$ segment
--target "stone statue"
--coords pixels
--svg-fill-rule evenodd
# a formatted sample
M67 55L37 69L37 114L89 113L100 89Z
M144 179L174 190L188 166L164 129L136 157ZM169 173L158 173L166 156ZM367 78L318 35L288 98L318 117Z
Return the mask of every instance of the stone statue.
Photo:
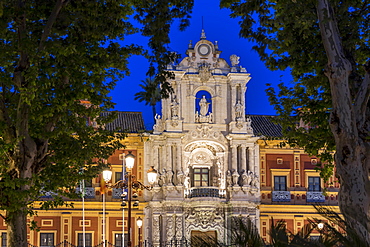
M246 171L244 169L243 172L241 176L242 176L242 186L246 186L249 185L248 180L248 175Z
M185 178L184 184L185 188L190 188L190 178L191 177L187 176Z
M259 188L259 179L257 175L254 175L252 179L251 185L256 188Z
M238 183L239 175L236 170L234 170L232 175L233 185L236 185Z
M202 116L206 116L206 113L207 115L209 108L209 104L211 103L208 103L206 97L205 99L205 95L203 95L202 98L199 103L200 109L200 115Z
M181 171L177 171L177 179L178 185L183 185L184 183L185 174L180 170Z
M227 173L226 177L228 186L232 186L232 176L230 171L231 170L227 171Z
M153 129L155 132L159 132L163 131L163 123L161 117L161 115L157 114L155 116L155 123L153 127Z
M252 173L249 169L247 179L247 185L250 185L253 177L253 171Z
M197 111L196 110L195 117L195 122L199 122L200 120L199 112Z
M211 111L209 114L209 123L213 123L213 114Z
M166 172L165 176L165 180L167 185L172 185L172 179L174 174L172 170L170 170Z
M243 106L240 101L241 100L238 100L236 105L235 106L235 114L236 118L242 118L243 116Z
M166 170L167 169L163 168L161 174L159 171L158 185L163 186L161 185L165 185L166 181L165 179L166 175Z
M171 115L174 119L174 117L178 117L179 111L179 104L176 99L175 97L171 103Z
M236 55L232 55L230 56L230 60L232 67L233 67L237 66L239 63L239 59L241 58Z
M247 133L249 134L253 134L253 129L251 125L251 121L252 122L250 117L247 117L246 120L246 125Z

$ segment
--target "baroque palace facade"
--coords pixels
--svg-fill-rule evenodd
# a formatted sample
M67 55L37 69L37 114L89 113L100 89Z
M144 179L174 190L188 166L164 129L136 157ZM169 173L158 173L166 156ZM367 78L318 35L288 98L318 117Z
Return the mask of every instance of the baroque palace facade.
M264 137L281 137L281 127L273 124L269 116L245 116L245 94L250 77L245 68L239 65L239 57L235 55L230 56L230 63L221 58L217 42L209 42L202 30L201 39L195 44L189 43L185 58L178 64L168 65L168 70L174 73L175 77L170 82L174 90L170 97L162 100L162 112L157 117L152 133L143 133L144 125L141 113L129 112L121 112L116 120L106 127L113 130L119 127L131 132L124 141L126 149L116 151L108 161L113 172L112 184L121 179L123 155L130 152L136 156L135 165L132 171L138 181L148 185L146 171L153 166L158 172L158 178L151 191L138 191L139 205L131 208L131 246L143 246L144 241L154 246L164 246L169 243L190 243L193 236L206 235L217 238L221 242L228 243L229 239L228 227L233 216L251 219L260 231L261 236L268 242L268 232L273 220L285 220L289 230L297 233L307 222L307 218L318 217L312 204L330 205L338 209L337 195L339 185L333 177L330 184L324 184L313 167L318 161L316 157L310 157L300 148L280 147L281 140L271 141ZM74 201L74 208L62 208L46 211L38 210L38 214L32 218L40 225L40 232L30 231L28 235L29 243L35 246L53 246L62 242L75 246L83 246L83 239L87 246L97 246L105 240L115 246L122 246L122 228L126 234L123 240L127 240L128 228L128 212L121 207L121 189L106 188L100 176L87 183L85 199ZM4 220L0 218L0 230L2 237L2 246L5 246L6 226ZM139 217L143 219L143 225L140 229L135 222ZM327 193L323 196L322 189L328 187ZM46 196L40 200L51 199Z

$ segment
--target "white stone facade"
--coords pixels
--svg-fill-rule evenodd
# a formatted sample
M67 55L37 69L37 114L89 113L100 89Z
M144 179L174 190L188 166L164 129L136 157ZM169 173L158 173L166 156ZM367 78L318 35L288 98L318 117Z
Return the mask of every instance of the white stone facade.
M146 200L150 201L149 205L145 210L146 231L144 231L145 239L157 246L162 242L184 238L190 240L193 231L204 232L213 231L221 242L227 242L227 228L229 216L235 216L250 217L259 227L259 215L258 206L260 202L259 179L259 149L249 119L245 117L245 97L246 85L251 78L246 69L239 65L239 57L235 55L230 56L230 65L223 59L219 57L221 53L218 49L217 42L213 43L205 39L205 35L202 31L202 37L194 46L190 43L186 52L187 56L177 65L169 65L167 69L175 74L175 78L170 82L175 92L169 98L162 100L162 115L156 117L156 122L153 133L145 144L145 168L155 167L160 174L158 181L151 192L146 192Z

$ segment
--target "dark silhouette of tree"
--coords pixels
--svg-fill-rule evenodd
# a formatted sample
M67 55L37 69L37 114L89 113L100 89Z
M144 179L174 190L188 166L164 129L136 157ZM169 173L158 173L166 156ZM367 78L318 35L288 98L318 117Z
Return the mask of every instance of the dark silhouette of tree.
M146 78L146 80L144 81L140 81L143 83L138 85L143 89L143 91L137 92L134 99L139 101L140 102L145 102L145 105L147 105L151 106L152 110L153 118L154 120L156 113L156 107L157 103L161 100L161 92L160 88L155 80L151 78Z
M254 223L250 219L249 217L246 218L235 216L229 219L227 230L227 243L221 242L216 238L207 234L204 234L193 236L191 240L191 246L208 247L227 247L225 246L234 247L246 247L244 246L253 247L259 247L264 246L263 240L259 234L258 230Z

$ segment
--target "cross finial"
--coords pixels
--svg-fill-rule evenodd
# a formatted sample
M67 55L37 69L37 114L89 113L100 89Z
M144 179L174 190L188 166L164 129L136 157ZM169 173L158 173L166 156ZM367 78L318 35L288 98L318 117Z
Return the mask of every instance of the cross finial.
M206 37L204 29L202 29L201 36L202 41L204 39L206 39Z
M203 24L204 24L203 19L203 15L202 17L202 26L201 39L200 37L201 40L206 39L206 37L204 29L204 25Z

